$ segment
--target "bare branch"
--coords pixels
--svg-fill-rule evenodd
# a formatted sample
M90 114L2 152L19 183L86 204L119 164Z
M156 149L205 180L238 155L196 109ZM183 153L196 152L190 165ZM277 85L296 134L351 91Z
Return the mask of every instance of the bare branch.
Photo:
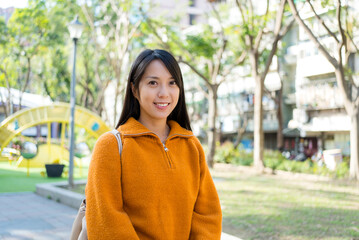
M336 14L339 30L342 40L343 45L344 44L345 50L346 52L348 48L347 47L347 41L345 33L342 26L341 17L341 0L337 0L337 10ZM340 53L339 53L340 55L342 54Z
M265 26L266 24L266 20L268 19L269 9L269 0L267 0L266 5L266 9L265 13L262 17L261 19L262 21L257 25L261 26Z
M337 69L339 67L338 64L337 60L329 54L329 53L315 36L308 26L307 26L303 20L299 15L298 11L293 1L294 0L288 0L288 2L289 4L295 19L296 19L297 23L305 30L311 40L315 45L318 49L334 67L335 68Z
M246 21L245 18L244 15L245 17L244 11L241 4L240 4L239 0L236 0L236 3L240 11L242 19L243 25Z
M348 74L348 77L351 84L357 88L359 87L354 81L352 74Z
M259 31L259 32L256 38L254 43L254 47L253 48L257 51L258 51L260 43L262 39L263 33L263 29L262 27Z
M199 70L190 63L182 59L181 55L178 60L178 62L184 63L185 64L190 67L192 71L194 71L197 75L203 79L208 86L209 87L211 87L212 84L210 83L209 79L202 74Z
M206 98L209 99L209 95L199 84L195 84L196 89L203 93Z
M337 37L327 26L322 18L318 15L313 6L310 0L306 0L306 1L309 5L310 6L312 11L317 19L326 30L328 33L330 35L335 39L337 43L339 43L339 39Z
M354 104L355 108L358 108L359 106L359 97L356 97L355 102L354 100Z
M289 24L284 27L280 34L280 38L283 38L292 27L295 21L294 17Z
M252 0L247 0L249 3L249 10L248 23L250 22L252 23L248 25L250 26L252 33L253 31L254 23L254 19L253 15L254 11Z
M225 79L229 74L230 74L234 67L235 67L243 63L247 55L246 51L243 51L239 58L222 74Z
M220 49L219 48L219 52L215 55L217 55L217 59L215 63L214 70L214 71L211 77L213 81L213 83L216 82L216 79L219 73L221 66L221 60L224 52L227 45L227 40L224 39L223 41L224 41Z
M357 45L355 43L351 35L347 32L346 31L347 40L348 38L355 49L357 53L359 53L359 49Z
M277 12L275 27L274 32L274 39L272 45L271 51L267 59L265 69L262 73L261 78L263 81L269 70L270 66L272 62L273 57L277 50L279 41L282 37L280 33L282 25L282 20L284 12L284 8L287 0L281 0L280 6Z

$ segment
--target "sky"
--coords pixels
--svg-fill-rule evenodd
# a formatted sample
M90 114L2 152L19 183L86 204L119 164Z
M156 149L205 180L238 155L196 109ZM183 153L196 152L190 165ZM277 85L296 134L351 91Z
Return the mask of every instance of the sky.
M22 8L27 6L28 0L0 0L0 8L7 8L9 7Z

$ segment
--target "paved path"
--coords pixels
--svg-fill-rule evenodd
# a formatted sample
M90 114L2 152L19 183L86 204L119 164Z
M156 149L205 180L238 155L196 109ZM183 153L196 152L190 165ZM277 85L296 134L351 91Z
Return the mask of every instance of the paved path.
M44 198L33 193L8 193L4 194L0 194L0 239L3 240L55 240L69 239L73 221L77 213L77 210L48 199Z
M6 193L0 194L0 240L67 240L69 239L73 221L77 213L77 210L67 206L42 197L31 192L27 193ZM223 233L221 240L241 240Z

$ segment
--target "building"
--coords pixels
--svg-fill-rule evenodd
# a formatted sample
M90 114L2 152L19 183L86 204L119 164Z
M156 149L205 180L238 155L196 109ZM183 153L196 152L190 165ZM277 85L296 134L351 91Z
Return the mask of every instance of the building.
M321 150L336 149L341 149L343 155L350 155L350 120L344 108L343 99L338 87L335 76L333 67L310 40L304 30L297 26L292 30L287 50L283 60L284 68L290 71L291 77L294 77L295 89L291 96L287 95L287 100L293 99L293 93L295 97L295 102L292 117L285 132L287 136L285 147L289 150L302 151L309 155ZM311 14L302 15L311 25L316 34L320 36L321 41L331 54L336 55L336 42L325 30L317 19ZM326 8L317 12L325 19L335 14L335 10ZM352 70L355 74L359 72L359 58L357 54L352 60ZM347 7L355 11L354 5L350 5L350 0ZM353 37L359 43L358 35ZM337 29L334 25L331 29ZM359 9L355 9L357 13Z

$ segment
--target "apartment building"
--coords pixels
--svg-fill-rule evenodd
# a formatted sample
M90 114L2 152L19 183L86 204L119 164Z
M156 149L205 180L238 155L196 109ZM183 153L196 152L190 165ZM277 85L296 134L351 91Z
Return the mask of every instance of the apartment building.
M287 135L285 146L288 150L304 151L307 155L311 155L319 150L340 149L343 155L350 155L350 120L344 108L343 102L343 98L339 90L336 80L333 67L310 40L302 28L297 27L289 34L292 34L283 63L285 69L291 69L291 74L294 75L295 89L294 93L295 99L295 106L293 110L293 116L288 124L288 128L284 130ZM304 15L306 19L310 24L313 31L319 35L325 47L334 57L336 54L336 42L325 30L318 21L312 14ZM319 14L325 18L331 30L337 28L331 25L335 20L326 17L336 13L331 9L320 9ZM359 73L359 59L356 55L351 61L352 69L354 73ZM353 5L346 5L353 10ZM359 39L355 35L357 44Z

